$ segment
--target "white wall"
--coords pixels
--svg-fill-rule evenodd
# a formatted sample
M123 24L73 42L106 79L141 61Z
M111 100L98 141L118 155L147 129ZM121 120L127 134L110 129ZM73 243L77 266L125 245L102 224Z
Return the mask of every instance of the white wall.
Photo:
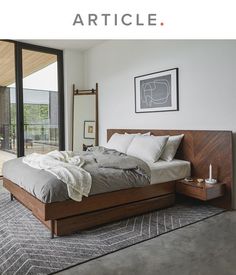
M64 89L65 95L64 93L65 101L65 146L67 150L71 150L72 148L72 106L73 92L72 88L73 84L75 84L77 89L82 89L83 87L84 80L83 59L83 55L81 52L73 50L64 50Z
M99 84L99 118L100 144L105 144L106 140L106 129L111 128L125 128L190 129L202 129L231 130L236 133L236 87L235 83L236 73L236 41L173 41L175 40L163 41L154 40L126 41L119 40L117 41L109 41L89 50L85 54L85 86L92 87L97 81ZM136 114L134 110L134 76L145 74L175 67L179 67L179 112L148 113ZM234 155L236 155L236 151L234 147Z

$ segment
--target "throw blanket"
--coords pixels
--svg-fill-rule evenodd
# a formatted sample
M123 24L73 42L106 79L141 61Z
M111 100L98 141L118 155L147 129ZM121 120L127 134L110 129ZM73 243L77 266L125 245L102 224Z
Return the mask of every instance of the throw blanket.
M67 185L68 194L70 198L76 201L81 201L83 196L88 196L91 188L92 180L90 173L89 173L82 168L84 161L78 155L76 156L73 152L69 151L60 151L55 150L55 151L49 153L45 155L36 153L31 154L23 158L23 162L28 165L36 169L44 170L52 174L62 181Z

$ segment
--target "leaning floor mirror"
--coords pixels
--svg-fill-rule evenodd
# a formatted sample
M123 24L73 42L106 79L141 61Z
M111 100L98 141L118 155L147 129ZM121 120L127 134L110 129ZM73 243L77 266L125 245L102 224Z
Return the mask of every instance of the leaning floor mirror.
M73 85L73 151L79 151L77 152L86 151L90 147L98 145L98 84L96 83L95 89L80 90L75 88L75 85Z

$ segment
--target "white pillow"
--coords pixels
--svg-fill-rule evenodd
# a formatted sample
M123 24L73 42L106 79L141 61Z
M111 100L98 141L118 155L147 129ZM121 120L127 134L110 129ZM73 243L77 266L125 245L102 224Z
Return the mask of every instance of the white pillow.
M168 138L168 136L144 136L138 135L136 136L135 136L127 150L127 154L149 162L156 162L160 157L167 142Z
M125 133L125 135L135 135L133 136L137 135L150 136L151 134L151 132L147 132L142 134L140 133L132 133L134 134Z
M163 152L160 158L163 160L168 161L172 161L175 156L176 153L182 139L184 135L185 134L180 134L182 135L170 136Z
M112 136L109 140L105 148L114 149L120 152L125 153L127 152L128 147L135 136L133 135L127 135L115 133Z

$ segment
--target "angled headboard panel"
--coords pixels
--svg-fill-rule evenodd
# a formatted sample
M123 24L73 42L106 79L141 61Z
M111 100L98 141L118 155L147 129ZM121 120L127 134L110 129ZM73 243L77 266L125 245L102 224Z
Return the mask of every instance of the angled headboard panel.
M190 161L192 166L192 176L203 178L208 178L209 163L213 164L213 177L217 178L219 182L222 182L226 184L226 191L225 196L211 201L215 205L228 209L232 209L232 197L233 175L233 156L232 133L231 131L219 131L197 130L157 130L149 129L145 130L135 129L107 129L107 139L109 140L114 133L144 133L150 131L152 135L172 135L185 134L177 153L176 158Z

